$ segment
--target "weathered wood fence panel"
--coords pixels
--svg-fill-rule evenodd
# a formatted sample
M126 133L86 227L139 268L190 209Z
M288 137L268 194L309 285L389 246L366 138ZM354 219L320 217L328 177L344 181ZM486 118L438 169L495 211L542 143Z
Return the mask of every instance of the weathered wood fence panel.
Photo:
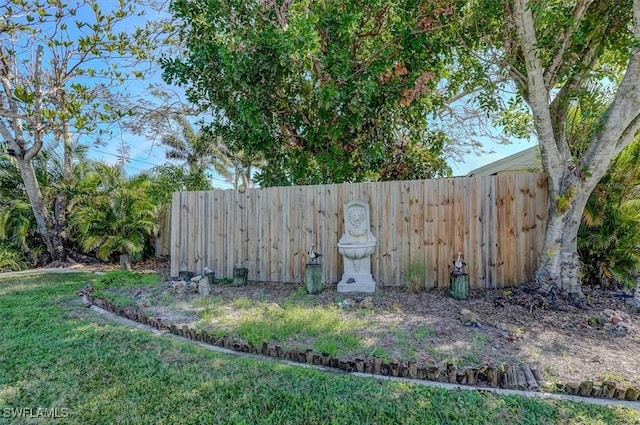
M447 286L454 258L461 252L467 265L471 286L475 288L495 288L514 285L531 279L537 266L546 220L547 194L546 177L542 174L516 174L497 176L394 182L341 184L250 189L243 192L231 190L174 193L170 218L165 218L158 245L170 247L172 277L182 269L202 273L205 267L212 269L218 277L231 277L234 265L241 264L249 269L249 280L303 282L307 251L312 243L321 256L325 283L336 283L341 277L343 266L336 244L343 233L343 204L352 200L368 201L371 208L371 230L379 241L372 258L372 272L379 285L405 285L409 277L408 270L421 270L426 288Z
M159 225L160 231L159 235L155 239L155 253L156 257L165 257L170 255L171 249L171 234L172 230L171 223L171 217L172 215L171 208L165 208L159 212Z

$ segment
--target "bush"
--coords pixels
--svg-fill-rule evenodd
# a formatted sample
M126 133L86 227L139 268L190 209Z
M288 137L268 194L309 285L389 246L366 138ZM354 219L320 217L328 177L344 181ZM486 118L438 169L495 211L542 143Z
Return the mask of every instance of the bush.
M635 283L635 277L640 268L640 140L629 146L613 161L609 172L603 177L591 196L584 211L581 225L578 236L578 249L583 265L583 283L594 285L632 287Z
M24 256L20 250L16 249L5 243L6 244L0 244L0 272L4 272L19 271L27 268L28 264Z

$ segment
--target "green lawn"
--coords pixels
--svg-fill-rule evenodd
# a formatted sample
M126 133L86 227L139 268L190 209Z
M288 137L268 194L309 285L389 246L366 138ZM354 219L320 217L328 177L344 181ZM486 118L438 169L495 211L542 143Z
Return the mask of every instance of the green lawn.
M324 373L267 361L258 361L225 356L197 347L107 322L82 306L74 293L93 278L85 274L46 274L0 279L0 423L149 424L225 423L230 424L413 424L640 424L640 412L628 409L595 407L583 404L499 396L473 391L448 391L401 383L381 382L374 379ZM19 413L35 416L48 413L38 409L56 409L60 419L18 418Z

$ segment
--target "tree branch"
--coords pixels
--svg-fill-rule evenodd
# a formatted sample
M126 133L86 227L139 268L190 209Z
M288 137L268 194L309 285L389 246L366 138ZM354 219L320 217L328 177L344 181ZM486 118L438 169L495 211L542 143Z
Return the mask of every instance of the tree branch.
M621 151L632 143L638 136L640 129L640 113L630 124L623 132L615 147L614 153L614 157L618 155Z
M545 84L543 67L537 53L537 39L532 10L527 7L527 0L514 0L514 19L521 42L527 73L527 86L529 98L529 103L533 111L534 121L541 149L541 154L544 167L549 174L552 192L558 192L561 188L564 164L567 158L563 158L556 143L549 106L549 92Z
M614 99L603 116L603 124L594 135L588 148L583 157L581 163L589 167L594 178L600 178L608 167L610 159L631 143L640 129L640 47L635 46L632 50L625 74L616 92ZM640 41L640 0L634 0L634 35Z
M11 133L11 132L3 120L0 120L0 134L5 142L9 144L10 147L15 150L20 147L16 143L15 139Z
M571 44L571 39L575 33L579 26L593 0L579 0L574 9L571 24L567 29L556 38L556 44L561 45L556 51L549 65L544 73L545 85L549 91L554 87L557 80L558 72L563 64L564 62L564 57Z
M10 79L12 75L10 66L3 51L0 55L0 82L6 98L9 105L9 109L0 108L0 113L4 117L8 119L11 130L7 127L6 123L2 121L2 135L4 139L15 152L16 155L23 156L25 143L24 143L22 123L22 114L19 113L19 109L15 100L13 100L14 92ZM13 129L13 135L11 132Z
M0 106L0 116L10 119L20 119L25 120L23 119L28 119L28 116L25 115L20 113L16 113L6 109Z
M35 97L34 98L34 112L31 121L33 125L33 145L26 150L24 154L24 159L28 161L34 158L42 148L43 142L42 134L43 130L41 125L42 113L42 107L43 95L41 87L42 87L42 67L43 47L38 44L36 52L36 59L34 65L34 78L33 78Z
M550 105L551 114L553 121L554 134L557 141L566 141L564 123L569 112L569 100L571 95L582 83L585 77L591 70L593 65L597 59L597 52L603 41L601 37L597 42L591 43L587 52L581 56L582 68L582 72L576 74L567 82L563 85L555 96ZM569 149L568 145L562 144L559 148ZM565 154L570 154L568 149Z

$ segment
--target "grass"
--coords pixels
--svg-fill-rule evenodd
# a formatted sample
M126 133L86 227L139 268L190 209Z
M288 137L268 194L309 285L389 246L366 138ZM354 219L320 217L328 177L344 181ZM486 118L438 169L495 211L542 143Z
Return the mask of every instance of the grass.
M435 328L431 327L418 326L414 331L414 338L418 340L422 340L428 337L434 337L436 334Z
M384 349L380 347L376 347L370 352L368 357L378 357L387 362L391 360L391 356Z
M196 327L221 336L229 334L239 337L255 345L259 345L266 341L282 343L285 349L294 348L306 349L310 347L319 352L327 353L333 356L340 356L362 352L362 346L358 333L369 322L359 318L347 321L343 320L337 307L330 308L316 307L310 305L314 300L313 296L306 293L305 288L301 288L282 301L283 306L272 303L242 297L228 302L220 297L201 298L197 297L192 300L194 306L201 310L201 320L195 324ZM123 307L136 305L135 288L143 286L162 287L156 274L115 271L101 276L93 281L94 295L105 296L113 303ZM153 298L154 304L179 307L174 297L166 293L160 295L157 290ZM242 313L230 315L224 314L231 307L234 312Z
M418 293L424 290L426 286L425 281L426 271L426 267L424 264L415 262L410 264L406 272L407 280L407 287L411 292Z
M63 424L438 424L632 424L640 422L640 412L628 409L599 407L576 403L529 399L516 396L502 397L474 391L449 391L414 385L334 374L272 362L224 356L197 346L107 322L81 305L74 293L96 277L84 274L41 274L0 279L0 424L58 423ZM57 419L17 418L19 412L35 413L39 409L55 409L66 417Z
M258 345L265 341L274 341L284 343L293 340L312 340L312 348L317 351L328 353L335 356L351 352L359 348L359 340L357 330L366 325L365 321L358 319L347 321L342 320L337 308L307 307L286 303L281 307L272 303L239 300L233 302L235 308L241 310L243 314L223 319L224 323L235 334L253 344ZM206 329L207 317L203 317L203 325Z
M141 286L159 286L160 282L159 275L152 273L144 273L118 270L109 272L92 279L95 297L105 296L108 292L110 300L119 305L121 302L131 304L133 303L133 299L126 294L125 290ZM114 297L109 290L115 288L120 296L121 294L121 299L117 301L112 299Z

